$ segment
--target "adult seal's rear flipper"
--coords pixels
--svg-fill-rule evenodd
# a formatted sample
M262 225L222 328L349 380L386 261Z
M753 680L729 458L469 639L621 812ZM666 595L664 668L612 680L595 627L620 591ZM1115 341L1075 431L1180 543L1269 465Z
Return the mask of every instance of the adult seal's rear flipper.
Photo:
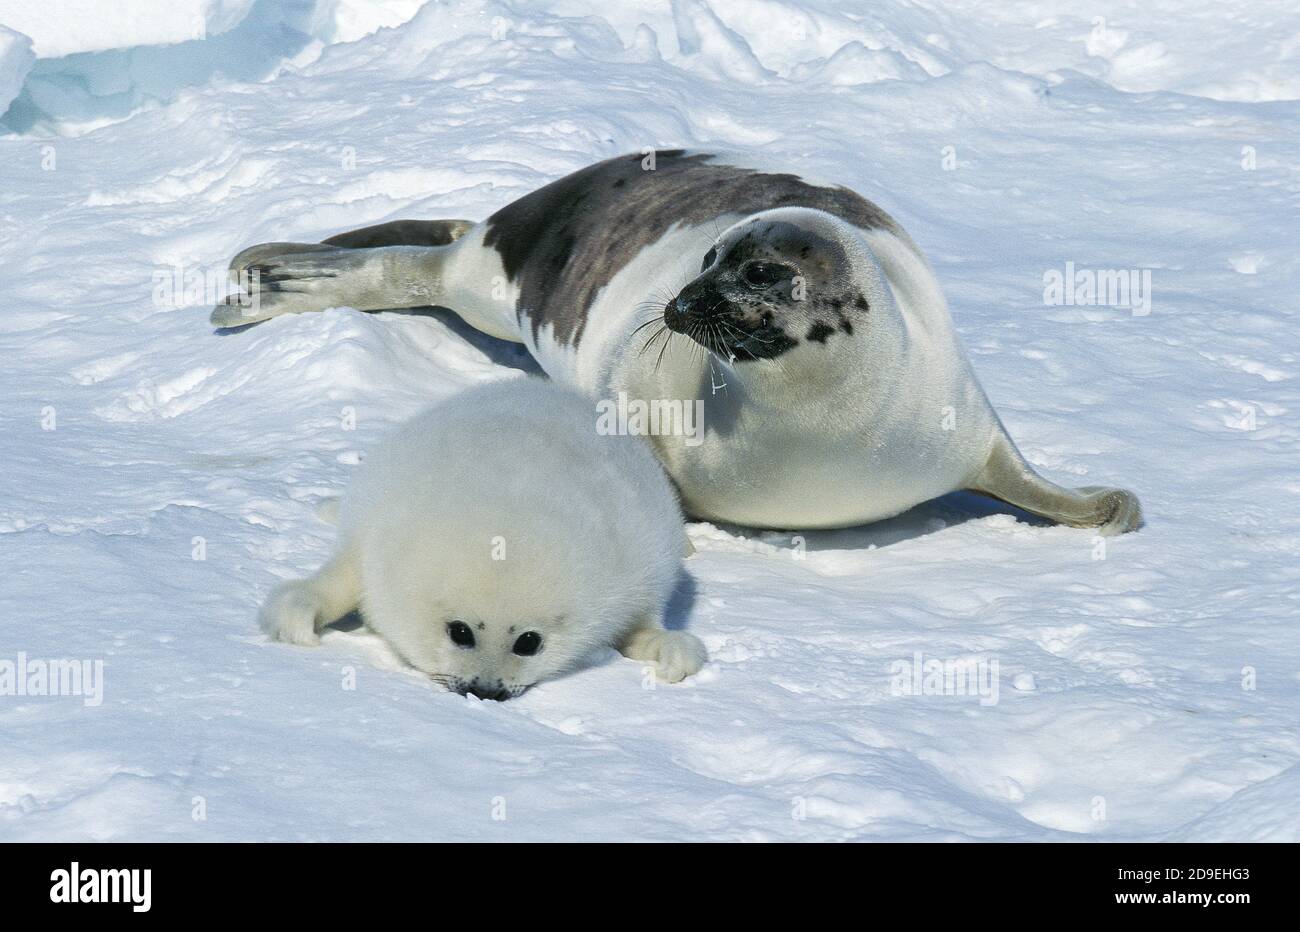
M327 245L349 248L373 248L398 245L429 246L445 246L458 239L475 226L472 221L458 219L425 221L421 220L398 220L366 227L331 236L322 242Z
M425 306L441 299L442 266L447 248L474 226L469 220L399 220L338 234L319 244L275 242L256 245L239 252L230 263L230 281L240 289L211 311L210 322L217 327L238 327L284 315L317 311L339 306L376 310Z
M1096 528L1105 537L1137 530L1144 523L1140 503L1135 494L1125 489L1093 486L1071 489L1057 485L1038 475L1024 459L1005 433L996 439L986 464L971 485L970 490L992 497L1055 522L1075 527Z

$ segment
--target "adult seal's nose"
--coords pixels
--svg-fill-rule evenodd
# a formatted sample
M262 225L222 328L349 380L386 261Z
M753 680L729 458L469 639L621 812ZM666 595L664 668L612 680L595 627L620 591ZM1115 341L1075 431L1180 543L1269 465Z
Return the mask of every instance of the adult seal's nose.
M664 323L672 330L676 331L684 326L687 319L687 307L679 295L666 303L664 311Z

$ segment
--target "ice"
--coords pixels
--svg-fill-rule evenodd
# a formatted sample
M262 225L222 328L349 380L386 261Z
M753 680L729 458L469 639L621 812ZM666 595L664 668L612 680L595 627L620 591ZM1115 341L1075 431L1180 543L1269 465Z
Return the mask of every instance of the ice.
M241 20L256 0L131 0L125 3L108 4L98 0L0 0L0 23L32 37L36 54L42 58L55 58L74 54L147 45L164 45L199 39L225 31Z
M0 129L66 131L70 127L90 128L130 114L143 106L171 102L186 88L222 80L258 80L316 58L327 44L356 40L381 28L397 26L415 15L421 0L133 0L126 4L106 4L98 0L50 0L34 5L24 0L0 0L0 21L33 38L38 58L20 97L8 114L0 106Z
M398 26L410 19L426 0L140 0L111 4L98 0L0 0L0 23L32 37L38 57L51 58L116 49L168 45L216 37L240 25L250 14L263 23L270 9L296 10L310 14L309 32L326 42L350 42L380 29Z
M34 60L30 38L0 25L0 112L7 108L10 101L17 96Z

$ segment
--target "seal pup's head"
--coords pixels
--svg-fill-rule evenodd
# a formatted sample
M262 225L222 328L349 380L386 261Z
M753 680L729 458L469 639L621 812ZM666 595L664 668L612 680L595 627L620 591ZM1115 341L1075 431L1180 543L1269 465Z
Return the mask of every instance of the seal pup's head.
M611 643L630 622L599 588L602 583L628 597L618 579L607 581L606 568L595 554L575 553L598 544L575 539L556 527L548 514L513 516L506 527L492 508L440 509L435 527L389 528L401 543L376 556L395 584L368 589L370 615L386 638L411 664L451 691L493 701L514 698L538 682L554 678L574 668L598 645ZM501 553L493 554L493 538L500 536ZM597 579L584 576L594 569Z
M876 306L889 300L888 285L854 227L824 211L806 208L779 208L758 213L726 229L703 254L700 271L664 308L663 323L672 331L683 334L733 366L758 369L761 361L806 356L811 365L834 356L866 328Z

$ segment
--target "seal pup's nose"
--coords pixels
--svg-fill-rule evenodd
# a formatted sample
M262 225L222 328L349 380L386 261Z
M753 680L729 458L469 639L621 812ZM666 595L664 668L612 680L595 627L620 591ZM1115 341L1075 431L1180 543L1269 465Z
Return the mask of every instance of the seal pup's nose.
M480 700L503 701L510 698L511 693L502 686L490 687L480 685L476 683L471 683L463 694L471 694Z

